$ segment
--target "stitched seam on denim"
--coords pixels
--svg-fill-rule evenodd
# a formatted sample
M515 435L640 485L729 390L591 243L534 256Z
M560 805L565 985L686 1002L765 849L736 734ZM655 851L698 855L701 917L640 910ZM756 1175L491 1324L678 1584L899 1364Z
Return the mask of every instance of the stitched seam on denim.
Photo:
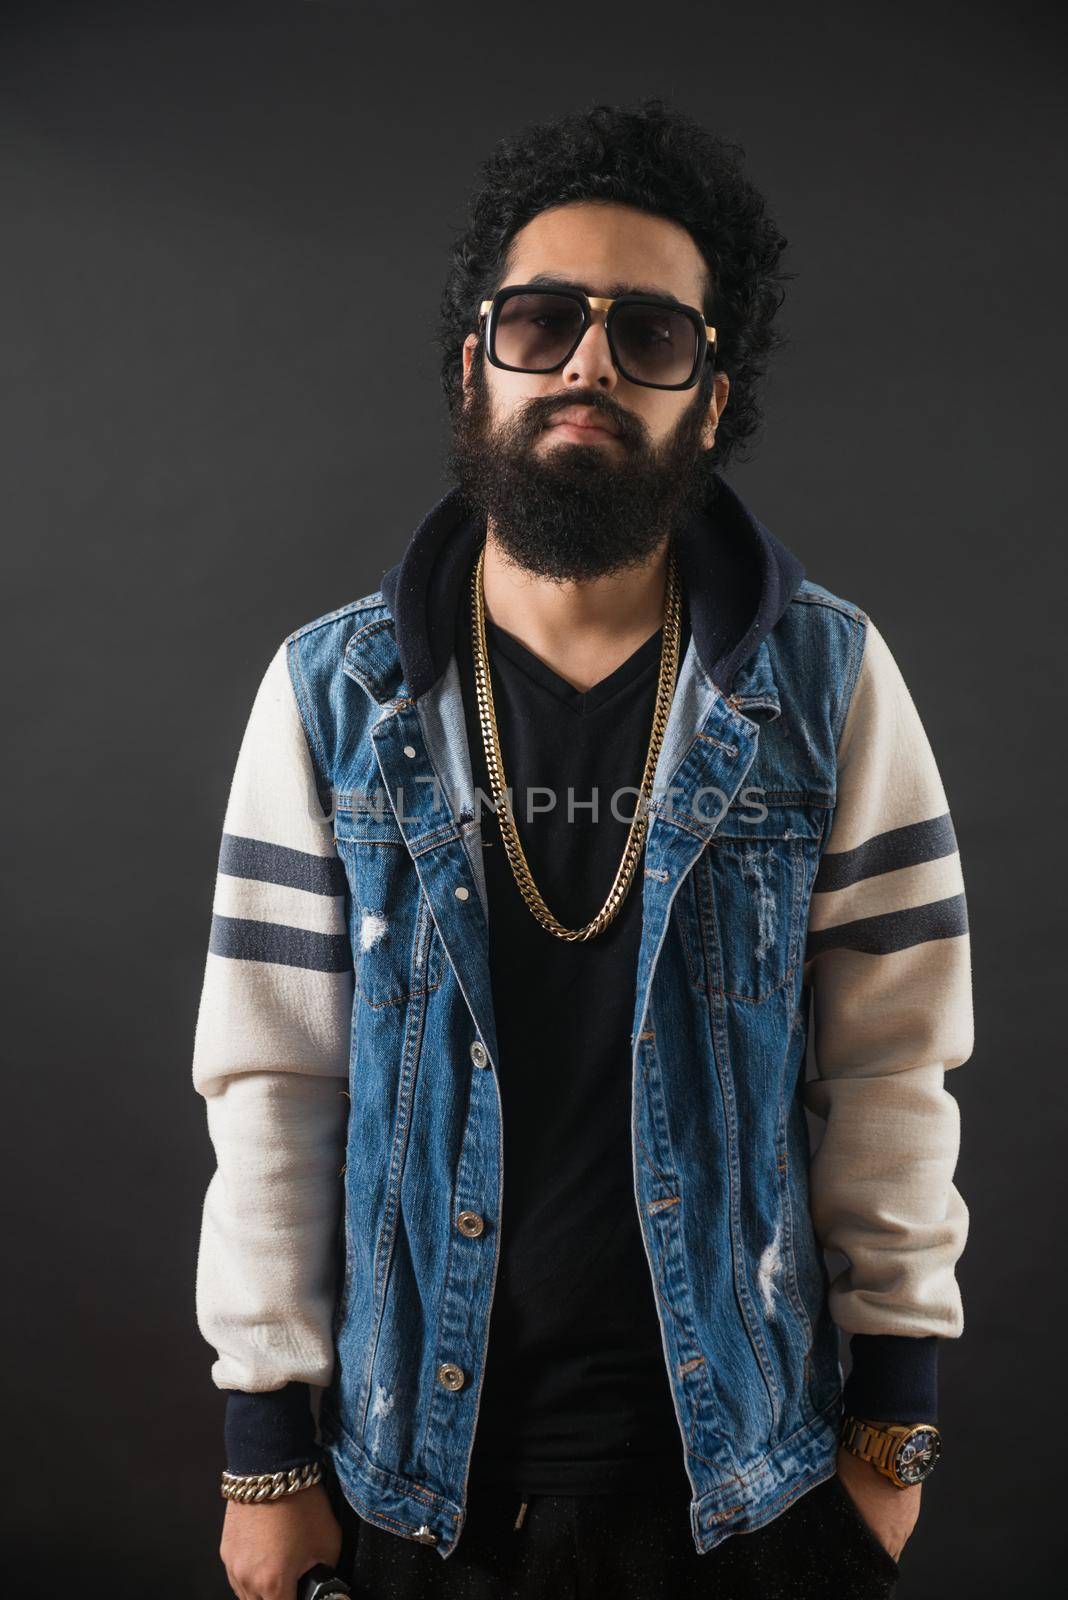
M850 656L841 698L841 704L832 727L832 736L836 753L840 742L846 719L863 663L864 649L870 636L867 627L868 618L864 616L862 621L858 621L858 626L850 630ZM861 647L859 652L857 648L858 641Z
M635 1145L649 1170L661 1184L666 1185L668 1180L656 1165L650 1152L635 1125L634 1136ZM638 1051L638 1065L634 1091L636 1098L640 1103L645 1085L647 1070L644 1051ZM655 1037L655 1029L652 1036Z
M344 652L344 663L348 666L350 655L375 635L395 627L393 618L387 614L381 617L366 623L355 632L346 642ZM409 702L403 698L394 706L394 710L399 709ZM363 682L363 676L357 673Z
M329 1428L329 1442L340 1444L344 1452L356 1458L357 1468L392 1493L405 1497L411 1497L422 1501L453 1522L460 1521L460 1514L449 1509L443 1497L426 1487L374 1463L367 1453L361 1442L345 1432L341 1419L336 1410L331 1413L331 1420L338 1426Z
M387 846L397 849L404 849L404 840L400 838L367 836L343 833L335 836L339 842L344 843L365 844L378 847Z
M791 598L791 604L819 605L828 609L834 609L859 621L866 615L861 608L848 600L829 594L797 591Z
M678 1211L672 1210L668 1213L665 1229L655 1230L655 1278L656 1298L670 1316L676 1331L676 1341L682 1343L687 1330L679 1315L664 1291L664 1262L666 1255L666 1243L662 1237L669 1229L678 1227ZM698 1418L694 1406L691 1402L688 1407L690 1414L690 1425L687 1435L687 1443L690 1453L710 1467L716 1468L718 1463L704 1456L694 1448L693 1440ZM698 1382L701 1386L707 1383L707 1363L701 1366ZM694 1342L686 1338L685 1343Z
M452 1279L451 1263L458 1240L458 1230L450 1225L444 1275L444 1291L436 1312L434 1325L436 1341L441 1339L441 1325L444 1302L450 1291L449 1287ZM434 1400L438 1399L438 1387L435 1381L432 1385L432 1400L426 1404L424 1425L422 1431L417 1459L425 1464L427 1459L426 1442L435 1410ZM429 948L438 932L430 911L429 902L423 894L422 899L426 909L426 919L429 926L429 933L427 959L429 960ZM465 1109L464 1124L460 1139L461 1151L466 1140L471 1113L472 1097L469 1093ZM455 1215L455 1193L449 1201L449 1216Z
M416 1075L422 1040L423 1006L413 1007L405 1031L402 1073L399 1088L397 1120L393 1131L389 1172L387 1176L386 1210L372 1265L372 1291L379 1308L364 1375L364 1400L360 1425L361 1433L365 1433L374 1365L381 1334L400 1207L400 1192L411 1125ZM429 910L425 897L421 896L418 910L412 960L421 949ZM388 1243L382 1268L380 1291L378 1260L388 1233ZM418 1038L419 1048L413 1049L413 1038Z
M313 768L322 782L316 786L318 791L332 791L327 761L316 721L312 713L311 700L304 677L297 644L293 642L286 647L286 659L289 680Z
M402 1004L407 1000L420 997L429 994L439 987L442 978L438 977L434 982L427 982L404 992L389 996L383 999L372 999L357 979L356 986L359 991L361 999L369 1009L381 1009Z
M762 790L762 803L771 809L784 805L801 806L829 807L833 805L833 797L814 790ZM717 830L717 834L722 834L722 824ZM732 808L729 806L724 821Z
M789 1302L797 1317L806 1340L806 1352L804 1358L804 1397L811 1408L812 1402L808 1389L809 1377L809 1355L814 1339L814 1330L800 1288L795 1247L796 1219L793 1206L790 1175L788 1128L790 1103L784 1096L781 1105L775 1145L780 1154L777 1164L781 1213L783 1219L788 1267L786 1275L786 1283Z
M729 1036L720 1001L723 997L709 990L707 1001L716 1075L723 1109L724 1133L728 1159L730 1233L733 1265L732 1276L745 1331L768 1394L773 1427L778 1425L781 1408L781 1400L771 1367L770 1357L755 1322L755 1310L742 1264L744 1253L740 1219L739 1172L737 1154L736 1108L730 1071ZM713 972L723 976L722 949L714 914L701 903L699 910L706 969L712 980ZM709 958L709 939L716 954L714 963Z
M413 858L452 840L461 838L453 821L447 821L412 840L405 842Z
M381 607L386 608L381 588L343 606L309 621L292 631L287 637L287 642L294 641L309 633L357 612Z
M442 844L458 840L462 842L467 832L481 830L480 819L469 819L470 826L460 829L451 817L411 839L406 836L391 809L385 817L382 826L396 829L397 836L384 839L367 838L353 836L354 842L387 843L403 846L414 859ZM338 807L338 814L359 815L367 813L351 807ZM438 790L445 798L447 804L448 798L443 786L438 778Z
M460 1246L461 1235L455 1226L450 1226L444 1266L444 1292L439 1301L434 1320L434 1342L440 1349L447 1341L448 1332L445 1325L445 1304L452 1292L454 1253ZM437 1423L441 1405L443 1400L438 1383L433 1381L431 1391L431 1400L426 1404L424 1422L420 1437L417 1459L426 1464L428 1456L427 1442L432 1426ZM463 1124L459 1140L459 1149L463 1151L468 1139L474 1096L469 1092L466 1097ZM454 1184L450 1184L449 1216L455 1219L458 1202ZM501 1220L499 1216L493 1224L493 1230L496 1235L495 1244L499 1250ZM503 1157L501 1149L502 1129L498 1126L499 1157L503 1172ZM476 1407L481 1388L481 1381L476 1394ZM433 934L437 933L436 924L431 920ZM492 1302L486 1317L488 1323L492 1310ZM434 1367L436 1374L438 1362L435 1356ZM480 1378L485 1366L483 1361Z
M700 870L707 870L707 850L698 855L688 876L690 880L690 910L693 921L694 935L699 952L696 956L691 951L690 941L683 937L684 949L693 987L705 995L711 989L701 934L700 919L700 896L697 885ZM683 933L682 919L680 919L680 934Z
M776 1507L780 1512L817 1485L806 1482L801 1487L794 1490L787 1496L780 1496L769 1502L762 1503L760 1507L761 1511ZM738 1511L746 1509L746 1503L742 1502L717 1512L708 1513L707 1520L709 1524L719 1522Z
M464 1469L462 1495L466 1496L487 1368L487 1355L490 1327L499 1271L503 1222L504 1148L504 1125L499 1084L495 1075L494 1090L497 1100L497 1168L498 1176L497 1215L492 1230L494 1253L487 1310L483 1323L482 1339L478 1355L477 1379L474 1394L474 1425L469 1439Z
M781 1454L791 1442L800 1436L814 1431L814 1425L824 1413L835 1409L841 1402L840 1390L833 1399L817 1410L813 1417L806 1419L789 1435L779 1441L743 1473L736 1475L733 1480L726 1479L712 1486L708 1493L713 1492L733 1481L742 1486L760 1473L767 1462L774 1456ZM742 1509L740 1505L731 1508L726 1512L708 1514L713 1519L729 1514L735 1510Z

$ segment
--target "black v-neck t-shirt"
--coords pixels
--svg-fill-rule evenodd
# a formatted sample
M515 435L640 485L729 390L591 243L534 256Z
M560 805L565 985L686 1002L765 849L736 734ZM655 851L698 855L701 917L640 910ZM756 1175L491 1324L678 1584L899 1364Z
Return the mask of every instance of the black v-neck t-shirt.
M632 1161L630 1041L641 925L644 849L622 907L606 929L588 941L563 941L541 927L520 894L505 853L491 795L474 690L469 582L462 583L455 638L481 829L489 908L490 961L504 1124L504 1191L500 1254L470 1480L535 1493L579 1494L631 1490L678 1478L680 1491L690 1495L648 1260L638 1218ZM620 863L648 749L659 670L661 629L587 693L577 690L510 634L487 618L486 631L498 733L516 824L537 887L554 915L568 927L583 927L601 908ZM679 665L691 634L684 600Z

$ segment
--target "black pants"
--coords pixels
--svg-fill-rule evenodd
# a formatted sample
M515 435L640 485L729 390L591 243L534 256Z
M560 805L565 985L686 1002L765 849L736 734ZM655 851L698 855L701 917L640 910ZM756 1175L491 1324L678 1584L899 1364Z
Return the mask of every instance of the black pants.
M877 1600L895 1595L899 1567L864 1520L837 1474L805 1492L762 1529L733 1535L704 1556L694 1547L685 1500L672 1493L559 1496L473 1489L459 1541L450 1557L363 1520L344 1499L331 1467L326 1476L345 1536L338 1572L350 1583L354 1600L412 1600L441 1595L463 1600L685 1600Z

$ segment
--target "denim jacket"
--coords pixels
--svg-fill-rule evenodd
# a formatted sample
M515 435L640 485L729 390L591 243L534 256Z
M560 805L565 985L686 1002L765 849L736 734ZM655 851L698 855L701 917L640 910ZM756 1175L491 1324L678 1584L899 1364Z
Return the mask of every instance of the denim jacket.
M942 1079L972 1053L970 954L959 853L940 777L915 706L883 638L865 611L815 582L724 481L717 478L708 555L685 572L692 628L658 762L639 878L643 912L631 1041L633 1186L691 1494L689 1521L698 1552L765 1523L834 1469L844 1394L838 1329L853 1333L855 1408L883 1420L932 1418L935 1344L964 1325L955 1271L969 1216L952 1178L960 1141L957 1108ZM219 1163L205 1200L197 1283L199 1327L217 1351L215 1385L260 1400L304 1384L320 1390L319 1431L347 1497L366 1520L450 1554L461 1537L498 1259L504 1158L497 1039L489 979L489 928L481 845L456 658L426 625L428 585L448 580L450 538L466 509L454 488L429 513L378 590L295 629L277 649L261 682L238 757L224 827L193 1065ZM742 610L727 640L711 626L710 586L733 570ZM814 1154L806 1111L826 1124ZM846 1261L832 1281L824 1249Z

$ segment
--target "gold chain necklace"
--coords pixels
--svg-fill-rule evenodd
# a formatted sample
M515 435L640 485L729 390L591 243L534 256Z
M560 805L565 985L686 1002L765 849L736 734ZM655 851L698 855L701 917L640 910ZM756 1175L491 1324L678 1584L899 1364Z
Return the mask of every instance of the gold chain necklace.
M483 541L471 578L472 638L477 701L486 763L504 847L514 876L526 904L542 926L557 937L569 941L590 939L603 930L619 911L629 889L645 840L654 776L675 690L680 634L681 591L673 544L669 549L659 675L652 730L640 787L640 795L618 870L600 912L581 929L568 929L553 915L535 885L508 802L493 699L485 625L483 577L485 546Z

